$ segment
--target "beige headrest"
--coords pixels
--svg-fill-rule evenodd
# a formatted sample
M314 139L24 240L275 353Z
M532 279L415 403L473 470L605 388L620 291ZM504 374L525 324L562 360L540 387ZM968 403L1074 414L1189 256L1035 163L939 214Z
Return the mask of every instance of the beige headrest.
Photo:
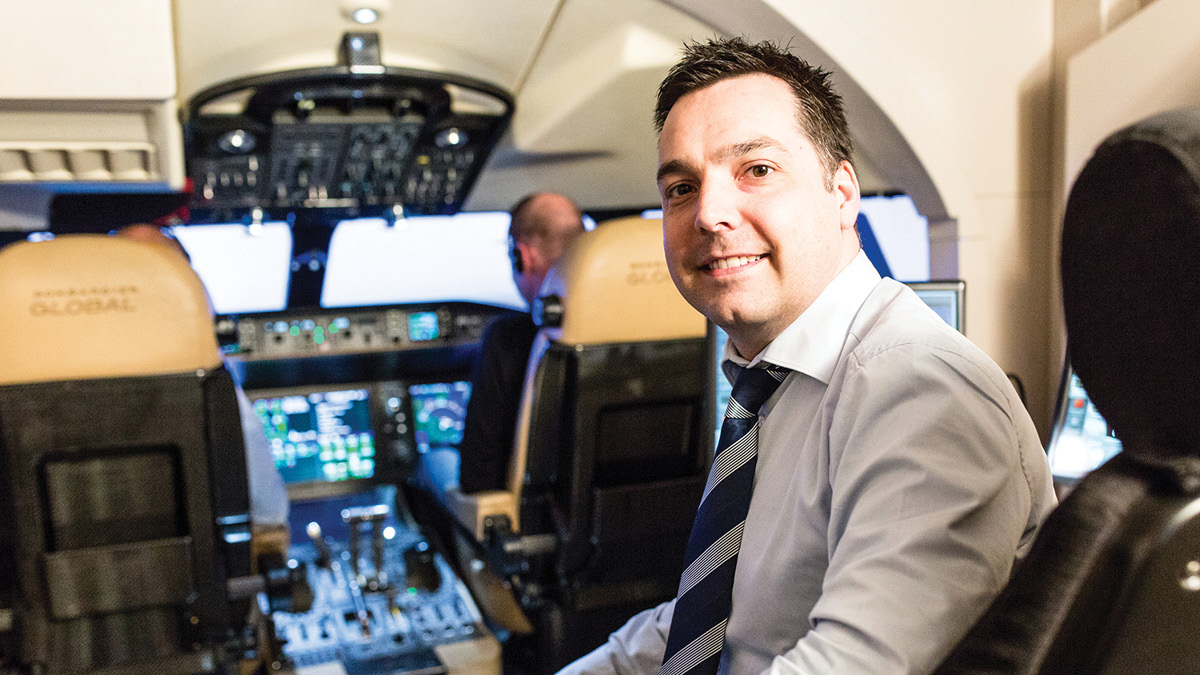
M562 298L564 313L561 333L553 336L557 342L569 344L593 344L664 340L704 337L706 328L705 319L682 298L669 275L662 243L661 221L630 217L605 222L574 240L563 257L550 272L542 288L542 295L553 293Z
M0 315L4 336L0 353L0 384L153 375L214 368L221 363L205 288L183 257L168 247L102 235L68 235L37 243L21 242L0 250Z

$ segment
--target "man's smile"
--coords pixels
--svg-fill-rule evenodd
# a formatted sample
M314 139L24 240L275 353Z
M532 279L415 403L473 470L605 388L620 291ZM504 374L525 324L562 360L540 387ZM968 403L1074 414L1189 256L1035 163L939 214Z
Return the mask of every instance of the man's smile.
M766 257L763 253L758 255L738 256L732 256L713 259L700 267L712 271L732 269L740 268L754 263Z

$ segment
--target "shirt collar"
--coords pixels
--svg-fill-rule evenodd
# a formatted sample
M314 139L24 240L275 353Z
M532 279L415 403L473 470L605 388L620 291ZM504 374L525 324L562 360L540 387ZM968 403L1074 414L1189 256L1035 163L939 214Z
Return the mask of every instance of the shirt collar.
M862 305L881 278L861 249L852 262L831 281L812 304L756 357L748 361L737 354L731 342L726 343L724 359L742 367L752 367L763 361L803 373L828 384L854 318ZM724 369L728 378L730 371L727 363Z

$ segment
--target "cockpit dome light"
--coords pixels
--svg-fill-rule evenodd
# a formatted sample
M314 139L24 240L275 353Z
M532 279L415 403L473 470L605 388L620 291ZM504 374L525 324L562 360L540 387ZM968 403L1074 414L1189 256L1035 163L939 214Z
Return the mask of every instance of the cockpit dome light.
M345 18L361 25L371 25L380 20L390 8L391 0L342 0L340 4L341 12Z
M365 7L360 7L362 8L355 9L352 14L352 19L359 24L368 25L373 23L378 20L379 16L377 11L373 9Z

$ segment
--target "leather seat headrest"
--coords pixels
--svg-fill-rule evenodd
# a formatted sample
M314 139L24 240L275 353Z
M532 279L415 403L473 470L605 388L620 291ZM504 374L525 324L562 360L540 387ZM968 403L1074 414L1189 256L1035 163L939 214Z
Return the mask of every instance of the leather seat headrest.
M1069 359L1096 405L1124 443L1127 452L1170 456L1200 453L1200 227L1200 111L1199 107L1163 113L1121 130L1100 145L1075 182L1067 204L1062 244L1061 270Z
M557 341L574 345L700 338L706 334L705 318L687 303L674 285L667 267L662 240L661 221L630 217L601 223L595 230L577 237L548 275L541 294L561 297L563 314L560 332L553 337Z
M164 246L102 235L67 235L40 243L20 242L0 250L0 315L3 319L4 347L0 351L0 384L8 384L164 374L216 368L221 362L205 288L182 255Z

